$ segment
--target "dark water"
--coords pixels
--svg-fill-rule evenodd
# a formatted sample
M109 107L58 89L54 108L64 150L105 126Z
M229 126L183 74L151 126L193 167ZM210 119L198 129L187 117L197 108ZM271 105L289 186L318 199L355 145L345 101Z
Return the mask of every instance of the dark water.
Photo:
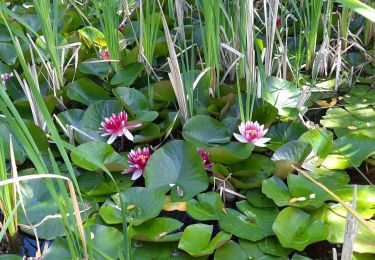
M35 257L37 252L37 243L34 237L28 236L26 235L22 235L22 241L21 252L22 256L33 257ZM43 240L39 240L40 248L42 252L46 246L50 247L53 241Z

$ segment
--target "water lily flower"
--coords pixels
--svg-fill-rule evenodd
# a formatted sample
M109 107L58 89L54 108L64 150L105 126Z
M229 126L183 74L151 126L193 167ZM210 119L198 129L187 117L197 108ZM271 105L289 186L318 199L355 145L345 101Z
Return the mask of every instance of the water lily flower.
M206 151L201 148L197 148L197 151L202 159L204 166L205 170L207 171L211 171L211 168L213 164L212 162L209 162L209 152Z
M282 25L282 21L281 17L278 17L276 21L276 26L279 27Z
M252 143L256 146L262 147L266 147L265 143L269 141L271 139L269 138L263 138L263 136L267 133L268 129L264 129L264 125L260 125L258 122L254 122L248 121L248 122L240 124L239 129L240 134L234 133L235 138L239 141L243 143Z
M9 73L7 73L1 74L1 80L3 85L5 86L6 82L12 77L13 77L13 72Z
M105 60L110 60L110 55L108 50L101 50L103 49L99 50L99 55L100 59Z
M129 167L128 169L123 171L122 173L133 173L131 180L135 180L142 176L144 174L144 170L146 166L148 160L151 155L150 149L148 147L144 147L143 149L139 148L136 150L131 150L129 154L128 155L129 160L128 161Z
M141 124L131 125L127 125L128 117L127 112L123 111L118 114L114 114L109 118L105 118L105 122L104 120L101 124L102 127L98 129L104 132L101 136L106 136L110 135L110 137L107 142L109 144L113 143L116 138L124 135L125 137L131 141L133 141L133 136L130 132L129 129L137 128L137 127L141 126Z

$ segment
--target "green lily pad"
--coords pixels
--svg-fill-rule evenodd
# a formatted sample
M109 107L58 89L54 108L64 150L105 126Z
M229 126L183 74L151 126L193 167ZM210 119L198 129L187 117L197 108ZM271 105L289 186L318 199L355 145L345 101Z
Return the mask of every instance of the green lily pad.
M204 224L194 224L185 228L183 234L179 243L178 248L179 248L187 252L193 256L200 256L212 254L216 248L218 248L228 241L232 235L222 231L220 232L211 240L212 230L213 232L213 226L208 225Z
M350 178L349 176L345 171L329 170L325 168L310 168L309 171L310 176L317 180L318 181L323 184L331 190L335 190L341 188L350 182Z
M90 230L91 232L89 236L92 240L92 246L100 250L100 252L105 254L111 259L116 259L118 256L119 249L123 248L124 242L124 237L122 233L113 227L102 225L95 224L90 226ZM102 255L95 250L93 252L93 259L103 259Z
M218 249L216 251L214 256L214 260L218 260L237 259L246 259L248 258L247 254L243 251L239 244L231 240L232 241L229 241Z
M255 146L251 143L245 143L247 144L236 142L230 142L230 143L222 145L216 145L212 147L206 148L209 153L209 157L210 161L227 164L232 164L240 162L244 160L250 156L254 147Z
M133 239L133 249L132 256L134 260L141 260L148 259L163 260L168 259L191 260L195 259L202 260L207 258L207 256L197 257L193 257L188 254L182 250L178 249L178 243L157 243L153 242L135 241Z
M173 201L185 201L190 199L199 193L205 190L208 186L208 180L206 171L204 169L201 157L198 154L194 145L178 140L167 143L152 154L145 169L145 175L144 175L146 187L162 189L165 193L171 189L171 196Z
M256 208L246 201L241 201L236 204L238 208L242 213L232 209L226 209L227 214L222 216L219 220L219 224L224 231L231 233L241 238L247 239L253 241L257 241L274 234L272 229L272 225L278 214L278 208Z
M98 141L86 143L78 146L77 149L80 153L72 152L71 155L72 161L78 166L82 168L87 170L92 171L98 170L98 167L85 159L86 157L96 161L106 166L107 169L111 171L121 171L125 169L127 165L127 160L116 152L112 146L106 143Z
M266 254L261 251L258 245L259 245L259 242L253 242L248 240L240 239L239 238L239 243L243 251L247 254L248 258L246 259L258 259L277 260L288 260L289 258L285 256L279 257L271 255Z
M335 205L330 205L329 209L326 214L325 219L325 223L327 226L329 232L327 240L331 243L343 243L344 236L345 230L346 216L347 212L346 209L339 204L333 204ZM359 230L353 246L353 251L361 253L368 253L375 254L375 246L374 248L375 241L375 237L373 233L363 225L359 224ZM375 221L370 219L371 224L375 226Z
M257 154L253 154L248 158L239 163L228 166L230 170L233 174L233 176L240 177L245 177L250 178L254 180L262 180L267 178L273 174L275 170L275 165L273 161L269 157Z
M10 149L9 144L10 136L13 135L10 129L10 127L6 119L7 118L0 117L0 139L4 147L4 151L5 159L9 160L10 158ZM23 163L26 159L26 155L20 143L14 137L12 138L14 153L16 161Z
M178 241L183 232L173 233L174 232L182 227L183 223L177 220L170 218L155 218L145 222L138 226L132 226L130 233L133 239L143 241L165 242Z
M52 244L44 254L43 252L43 259L50 260L58 259L65 260L71 260L72 258L71 254L70 253L68 242L65 238L57 237L53 242Z
M139 225L150 219L157 217L160 213L162 208L166 201L164 193L159 190L141 187L132 187L120 193L125 204L127 208L126 212L128 221L132 221L135 226ZM118 195L113 195L112 197L117 205L121 208L120 201ZM119 219L118 223L122 223L122 219Z
M375 89L372 88L368 85L357 85L351 89L351 91L344 96L344 101L349 104L351 105L355 105L359 104L364 105L371 105L375 104Z
M11 43L0 42L0 57L1 61L2 61L8 65L12 65L15 64L17 57L16 49L15 48L13 44Z
M134 83L134 82L143 71L144 69L144 65L139 63L134 63L120 70L115 74L110 83L112 85L122 85L126 87L129 86Z
M107 224L113 225L114 224L120 224L122 221L122 217L121 208L116 205L112 200L106 200L101 206L98 212L100 216L104 221Z
M328 130L315 128L306 132L300 136L299 140L308 143L312 146L312 150L310 154L306 159L304 164L316 166L319 166L328 155L331 151L333 147L333 133Z
M287 186L279 177L274 176L262 182L262 191L266 196L274 201L277 206L282 207L288 205L289 205L290 200L292 199L291 195Z
M187 213L194 218L201 221L217 220L225 213L224 206L221 199L220 195L216 192L208 192L197 195L198 201L194 199L190 200L187 204Z
M182 133L185 140L195 144L199 146L205 147L211 144L221 144L228 143L231 139L227 130L224 124L209 116L205 115L199 115L193 117L186 121Z
M282 247L280 243L277 238L278 237L272 236L270 236L258 242L257 244L259 248L263 253L276 256L287 256L294 250L286 248Z
M74 100L79 102L88 106L92 103L96 101L102 100L106 100L111 99L108 93L104 89L94 82L86 78L80 78L79 80L73 81L69 87L67 92L67 96L72 100Z
M97 76L102 78L107 77L108 77L111 71L112 67L109 62L101 62L96 59L97 58L91 58L93 59L88 59L83 62L79 63L78 67L78 71L85 74L89 74Z
M298 113L297 106L299 98L301 94L301 90L291 83L283 79L270 76L267 76L265 84L267 87L266 101L278 108L280 115L286 116L290 115L294 115Z
M165 81L160 81L153 83L152 87L153 91L153 96L154 100L166 102L170 102L175 100L176 99L175 95L171 82L168 80L163 80Z
M113 88L113 93L116 97L126 109L130 113L134 115L140 112L144 111L148 111L150 107L147 99L141 92L133 88L123 87L119 87L114 89Z
M246 194L246 198L247 200L252 206L260 208L273 208L276 206L274 202L265 195L260 188L250 189Z
M265 136L271 138L270 143L267 147L272 150L274 151L282 145L288 142L298 140L302 134L306 132L308 129L303 123L291 121L290 122L286 122L280 123L271 127L270 128Z
M80 35L87 44L89 46L91 46L93 44L104 47L108 46L107 45L104 39L105 39L104 34L94 27L91 26L87 26L83 28L78 30L79 35Z
M311 153L312 148L310 144L302 141L292 141L283 145L279 148L276 151L273 155L271 159L274 161L276 166L275 175L283 178L287 176L287 174L295 170L290 165L301 166L307 157Z
M287 207L280 212L275 221L272 228L276 235L282 246L288 248L292 248L301 251L305 249L307 245L326 239L328 234L328 230L324 224L321 220L321 214L316 213L312 215L300 209L293 207Z
M349 168L354 166L359 167L362 163L362 162L375 152L375 139L367 136L356 134L351 134L339 138L334 141L335 153L328 156L323 162L322 166L331 169L344 169Z

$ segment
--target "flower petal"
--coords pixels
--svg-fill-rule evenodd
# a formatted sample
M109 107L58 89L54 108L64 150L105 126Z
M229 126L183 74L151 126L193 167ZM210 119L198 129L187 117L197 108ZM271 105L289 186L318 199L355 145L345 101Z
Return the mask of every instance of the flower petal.
M140 127L142 125L140 122L139 124L131 125L127 125L128 130L129 129L132 129Z
M133 136L127 128L125 128L124 127L123 132L127 139L130 139L128 140L133 141L134 137Z
M243 137L243 136L236 133L233 134L234 136L239 142L244 143L248 143L247 139Z
M117 137L117 135L116 134L112 134L108 140L107 142L108 144L112 144L115 140Z
M142 176L142 170L138 170L134 172L132 176L131 180L135 180Z

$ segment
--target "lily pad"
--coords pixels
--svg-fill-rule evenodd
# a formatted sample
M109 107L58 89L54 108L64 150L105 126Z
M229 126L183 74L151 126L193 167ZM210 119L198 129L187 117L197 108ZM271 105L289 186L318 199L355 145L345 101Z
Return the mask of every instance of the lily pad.
M126 87L129 86L134 83L134 82L142 72L144 69L144 65L139 63L134 63L118 71L112 79L110 83L112 85L122 85Z
M193 256L200 256L212 254L216 248L218 248L230 239L232 235L222 231L220 232L211 240L212 230L213 232L213 226L208 225L204 224L194 224L185 228L183 234L179 243L178 247Z
M147 98L139 91L133 88L123 87L118 87L113 90L113 93L116 97L126 109L128 112L134 115L138 113L138 112L147 111L149 110L149 104Z
M321 214L316 213L312 215L304 211L304 210L292 207L287 207L280 212L275 221L272 228L276 234L282 246L288 248L292 248L301 251L305 249L308 245L318 241L324 240L327 238L328 232L327 228L321 220Z
M91 74L102 78L107 77L108 77L111 71L112 67L108 62L101 62L96 59L92 58L93 59L88 59L78 65L78 71L82 73L89 74Z
M275 175L283 178L287 176L287 174L294 171L290 165L301 166L307 157L311 153L312 148L310 144L302 141L292 141L283 145L279 148L275 152L272 157L272 159L275 163L276 167Z
M78 146L77 149L80 153L72 152L71 155L72 161L78 166L82 168L87 170L92 171L98 170L97 166L86 160L83 158L89 158L98 162L106 166L107 169L111 171L120 171L124 170L127 166L127 162L125 158L121 156L116 152L112 146L106 143L98 141L86 143Z
M205 147L211 144L221 144L230 142L230 137L225 125L224 124L209 116L205 115L199 115L193 117L186 121L182 133L185 140L195 144L199 146Z
M138 226L132 226L130 233L133 239L144 241L165 242L178 241L182 234L181 232L173 233L174 232L182 227L183 223L177 220L170 218L155 218L145 222Z
M334 141L334 154L329 155L324 161L322 165L323 166L329 169L344 169L349 168L354 166L359 167L364 160L374 153L375 149L375 138L370 137L358 134L350 134L339 138Z
M84 104L88 106L92 103L96 101L102 100L106 100L111 99L108 93L101 87L97 84L90 80L86 78L80 78L79 80L73 81L69 87L67 92L67 96L72 100L74 100Z
M231 240L232 241L229 241L224 245L217 249L214 256L214 260L218 260L237 259L246 259L248 258L247 254L243 251L239 244Z
M250 156L254 147L255 146L251 143L245 143L247 144L236 142L230 142L230 143L222 145L216 145L212 147L207 148L207 152L208 151L210 156L209 157L210 161L215 162L228 164L232 164L240 162L244 160Z
M168 143L156 151L150 158L145 169L145 186L151 188L158 188L167 193L171 188L171 196L173 201L185 201L190 199L199 193L205 190L208 186L208 181L207 174L203 166L202 160L196 150L195 146L180 140L176 140Z
M242 213L232 209L226 209L227 214L222 216L223 217L219 219L219 223L222 229L239 237L253 241L257 241L274 234L272 229L272 225L278 214L278 208L256 208L246 201L241 201L236 204L238 208Z
M306 132L308 129L303 123L291 121L292 122L286 122L280 123L269 128L268 133L267 131L266 137L267 137L271 138L270 143L267 147L272 150L274 151L282 145L288 142L298 140L302 134Z
M187 204L187 213L194 218L201 221L217 220L225 213L225 209L219 194L215 192L209 192L197 195L198 201L194 199L190 200Z

